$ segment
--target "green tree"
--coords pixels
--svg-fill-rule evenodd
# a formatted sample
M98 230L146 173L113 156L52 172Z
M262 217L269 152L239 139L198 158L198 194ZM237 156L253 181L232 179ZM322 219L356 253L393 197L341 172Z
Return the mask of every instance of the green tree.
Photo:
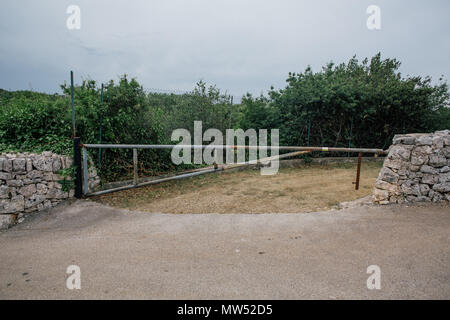
M325 146L342 146L388 148L395 134L406 132L427 132L450 127L448 86L446 82L433 85L430 77L402 77L399 71L400 63L397 59L380 59L382 55L378 54L372 58L360 62L354 57L347 63L336 65L329 63L318 72L313 72L309 66L303 73L289 73L286 87L280 90L270 89L268 98L258 98L254 99L250 96L243 100L243 119L241 123L244 128L265 126L280 129L280 143L288 145L306 145L308 137L308 121L311 123L310 145ZM350 128L354 131L350 135ZM270 110L268 115L266 110Z

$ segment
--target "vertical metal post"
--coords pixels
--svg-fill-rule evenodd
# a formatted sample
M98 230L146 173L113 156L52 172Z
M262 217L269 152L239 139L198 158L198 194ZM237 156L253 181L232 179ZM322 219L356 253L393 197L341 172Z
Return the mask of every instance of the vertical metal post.
M70 72L71 82L71 99L72 117L72 123L73 135L74 139L76 135L76 130L75 125L76 127L75 120L76 122L75 118L74 101L74 84L73 75L73 71Z
M76 137L74 137L74 164L76 169L75 176L75 192L74 196L79 199L82 197L82 174L81 155L80 142L80 138Z
M88 165L87 148L85 147L83 147L83 183L84 185L83 192L85 195L88 194L89 190L89 184Z
M230 111L229 125L228 128L231 129L232 123L233 106L233 96L231 96Z
M99 137L99 144L103 143L102 142L102 128L103 116L102 111L101 109L100 120ZM102 150L103 149L99 148L98 155L98 164L99 168L101 166ZM101 94L100 98L101 108L103 105L103 94L104 86L102 83L101 90Z
M138 183L138 164L137 153L137 149L135 148L133 148L133 174L134 172L133 181L134 185L137 185Z
M310 146L310 135L311 123L311 119L309 116L308 125L308 133L307 142L307 146Z
M356 178L355 186L355 190L359 190L360 177L361 163L362 158L362 154L361 151L358 155L357 171Z
M218 162L217 153L217 149L215 148L213 152L214 152L214 162L213 164L215 169L217 170L218 168Z

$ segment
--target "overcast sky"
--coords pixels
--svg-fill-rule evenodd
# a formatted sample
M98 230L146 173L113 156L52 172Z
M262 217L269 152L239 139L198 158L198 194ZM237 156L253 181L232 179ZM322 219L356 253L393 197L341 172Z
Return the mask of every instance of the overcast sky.
M0 15L0 88L15 90L28 89L49 92L60 92L59 85L69 80L69 71L74 70L76 83L88 77L104 83L125 73L139 80L145 88L191 90L200 78L236 96L249 92L256 94L265 93L272 84L277 88L284 86L288 72L302 71L310 64L317 71L329 60L338 63L346 61L355 54L360 58L372 56L380 51L384 57L397 57L402 63L401 71L406 75L431 75L436 81L442 74L448 81L450 66L450 0L415 1L407 0L270 0L84 0L2 0ZM369 5L378 5L381 10L381 30L369 30L365 24L369 15L365 12ZM66 12L68 5L78 5L81 10L81 29L69 30L66 25L68 16Z

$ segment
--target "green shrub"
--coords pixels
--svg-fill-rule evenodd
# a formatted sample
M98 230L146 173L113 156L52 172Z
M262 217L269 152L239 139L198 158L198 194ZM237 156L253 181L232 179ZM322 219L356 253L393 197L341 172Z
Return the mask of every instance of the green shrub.
M450 118L448 84L444 82L433 85L429 77L402 77L399 72L400 62L395 59L382 59L379 53L370 60L366 59L360 62L354 57L346 64L335 65L331 63L315 74L309 67L302 73L289 73L286 88L279 90L270 89L268 98L264 97L254 98L248 95L243 101L243 117L240 125L245 128L280 128L280 145L308 145L308 132L310 128L309 144L312 146L388 148L395 134L418 132L429 132L450 128Z
M87 80L74 88L74 107L76 115L76 135L81 138L82 143L100 143L99 130L102 123L102 143L111 144L172 144L170 138L172 130L179 128L193 129L194 120L202 120L206 128L216 126L223 131L229 123L229 97L220 93L214 86L207 88L205 83L200 82L193 92L180 96L160 94L146 94L141 85L134 79L129 80L125 74L117 83L112 80L105 85L103 103L100 102L101 87L94 80ZM64 83L61 87L63 95L50 95L27 91L11 92L0 90L0 151L28 151L32 152L49 151L67 155L71 154L73 146L72 118L70 102L71 87ZM98 169L103 181L112 181L132 177L132 149L103 149L100 164L98 150L94 149L88 149L90 155ZM164 172L196 167L192 165L174 166L171 161L170 150L138 150L139 172L141 176L156 175Z

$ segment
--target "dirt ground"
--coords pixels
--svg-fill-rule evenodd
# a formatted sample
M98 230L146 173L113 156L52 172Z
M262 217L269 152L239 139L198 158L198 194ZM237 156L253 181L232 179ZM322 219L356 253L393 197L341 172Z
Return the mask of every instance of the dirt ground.
M290 213L312 212L327 210L337 206L340 202L351 201L371 194L382 163L367 162L362 164L360 187L358 191L353 190L356 173L356 164L312 165L295 168L280 169L277 175L269 176L261 176L259 170L248 170L236 172L226 172L218 174L211 174L145 187L94 197L94 201L116 207L147 212L172 213Z

